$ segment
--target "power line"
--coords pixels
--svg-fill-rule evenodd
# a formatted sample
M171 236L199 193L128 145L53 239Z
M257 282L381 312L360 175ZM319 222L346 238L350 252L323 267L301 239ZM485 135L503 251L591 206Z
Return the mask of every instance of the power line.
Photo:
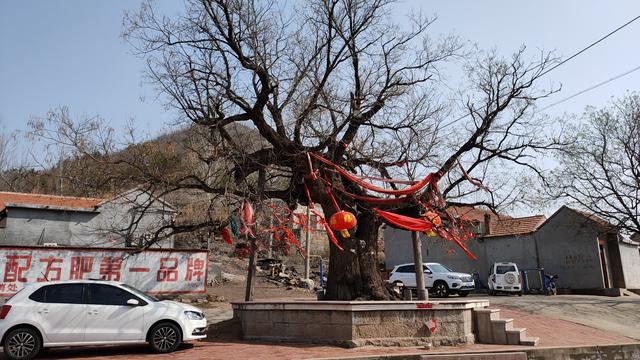
M441 127L441 129L443 129L465 118L470 115L470 113L466 113L468 114L463 115L458 118L455 119Z
M590 91L606 84L613 81L632 73L640 69L640 65L634 68L616 76L585 89L568 97L551 104L539 110L541 112L561 103L565 102L573 98Z
M640 19L640 15L639 15L620 26L576 53L547 70L540 74L539 77L541 77L576 57L591 48L617 32L627 26L639 19ZM586 89L579 93L575 94L568 98L562 100L556 103L552 104L545 108L539 111L541 111L577 96L603 85L607 83L615 80L632 72L638 70L638 67L627 72L610 79L600 84L595 85L592 88ZM465 118L471 114L469 113L461 116L444 125L441 129L443 129Z
M544 76L544 75L560 66L586 51L597 44L601 42L612 35L640 18L640 15L634 18L606 35L578 52L554 66L540 74L540 77Z

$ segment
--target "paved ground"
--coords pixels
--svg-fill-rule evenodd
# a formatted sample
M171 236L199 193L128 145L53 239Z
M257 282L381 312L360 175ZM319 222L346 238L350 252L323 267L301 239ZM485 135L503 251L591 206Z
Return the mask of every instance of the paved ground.
M541 338L540 347L620 344L636 342L640 337L640 298L612 298L593 296L572 296L551 297L537 296L508 296L486 297L491 301L492 307L501 308L501 318L513 318L515 327L525 327L530 336L537 336ZM338 358L386 354L432 353L460 351L494 351L510 349L520 349L524 347L478 344L461 347L446 347L428 350L421 348L373 348L345 349L329 346L245 342L224 339L226 334L217 334L221 338L215 338L183 347L180 351L169 355L158 355L150 354L145 346L76 348L72 349L53 349L40 359L51 359L122 360L153 359L199 360L203 359L259 359L272 360ZM233 317L230 304L220 303L213 307L203 309L206 313L210 323L220 323Z
M205 314L208 324L213 324L221 322L227 320L231 319L233 316L233 312L231 304L220 304L219 306L206 308L201 308Z
M510 296L504 295L500 296L470 295L474 298L480 298L489 300L492 307L496 308L514 310L529 314L540 315L556 319L560 319L611 332L635 339L640 340L640 296L630 297L612 297L581 295L569 295L547 296L538 295ZM221 304L216 307L204 309L210 323L215 323L233 318L230 304ZM452 300L458 297L451 297Z
M523 350L523 346L509 346L478 344L459 347L444 347L428 350L424 348L383 348L367 347L355 349L345 349L331 346L267 343L215 340L199 342L185 346L178 352L166 355L157 355L149 354L147 348L142 346L111 348L55 349L41 359L125 360L154 359L196 360L249 359L279 360L347 358L370 355L386 355L422 353L426 354L467 351ZM620 344L636 342L632 339L566 321L553 319L538 315L531 315L507 309L502 317L515 318L515 326L527 327L530 335L541 337L540 347Z
M635 339L640 340L640 296L626 297L613 297L578 295L569 295L547 296L538 295L510 296L503 295L501 296L479 296L490 301L492 307L503 309L511 309L532 314L542 315L552 318L565 320L612 332Z

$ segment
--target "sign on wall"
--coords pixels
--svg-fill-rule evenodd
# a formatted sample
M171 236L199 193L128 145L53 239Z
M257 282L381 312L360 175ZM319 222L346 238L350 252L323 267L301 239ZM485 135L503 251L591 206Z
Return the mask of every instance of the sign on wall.
M146 250L140 253L124 250L101 248L22 247L0 247L0 296L12 295L28 283L68 280L89 279L97 279L123 282L151 294L201 293L206 291L206 279L208 267L207 251L193 250Z

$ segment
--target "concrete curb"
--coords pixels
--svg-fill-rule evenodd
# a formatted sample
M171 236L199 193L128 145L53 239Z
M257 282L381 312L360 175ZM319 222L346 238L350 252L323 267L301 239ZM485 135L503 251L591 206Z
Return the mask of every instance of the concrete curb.
M314 360L553 360L614 360L640 360L640 343L630 343L628 344L602 345L588 346L546 347L524 347L521 349L516 349L500 350L496 349L461 352L439 353L427 351L407 354L403 354L343 357L317 358Z

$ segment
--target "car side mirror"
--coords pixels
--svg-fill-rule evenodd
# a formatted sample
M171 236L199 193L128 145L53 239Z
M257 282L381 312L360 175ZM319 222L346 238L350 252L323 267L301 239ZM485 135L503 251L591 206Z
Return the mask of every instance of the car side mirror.
M134 299L131 299L127 300L126 304L130 306L138 306L140 304L138 300Z
M426 269L425 268L424 273L431 274L433 273L429 270L427 269Z

